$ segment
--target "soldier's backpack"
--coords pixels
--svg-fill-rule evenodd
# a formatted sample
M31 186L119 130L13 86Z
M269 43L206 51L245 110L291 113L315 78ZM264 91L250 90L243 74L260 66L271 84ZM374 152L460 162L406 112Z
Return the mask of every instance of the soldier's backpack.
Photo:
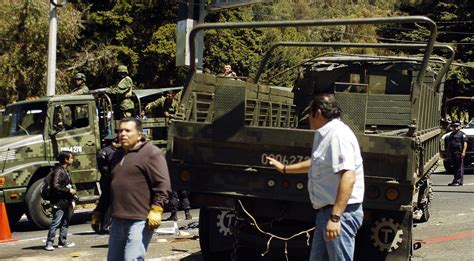
M40 193L41 197L45 200L50 200L51 198L51 192L52 172L54 171L52 171L44 178L40 188Z

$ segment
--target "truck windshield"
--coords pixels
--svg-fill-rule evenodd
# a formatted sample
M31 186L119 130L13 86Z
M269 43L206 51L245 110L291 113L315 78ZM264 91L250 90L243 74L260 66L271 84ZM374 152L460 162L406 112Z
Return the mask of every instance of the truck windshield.
M45 116L47 107L46 103L31 103L29 104L23 104L11 106L6 109L3 116L1 127L2 125L0 136L2 138L14 136L18 136L31 135L42 134L44 129Z

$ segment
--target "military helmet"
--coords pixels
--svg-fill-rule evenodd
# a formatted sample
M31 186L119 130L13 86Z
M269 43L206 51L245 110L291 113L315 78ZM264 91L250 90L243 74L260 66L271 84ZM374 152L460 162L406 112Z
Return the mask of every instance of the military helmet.
M85 74L81 73L76 73L74 77L74 79L79 79L84 81L84 82L86 81L86 77Z
M119 67L118 65L117 72L120 73L127 73L128 75L128 70L126 66L124 65L120 65Z

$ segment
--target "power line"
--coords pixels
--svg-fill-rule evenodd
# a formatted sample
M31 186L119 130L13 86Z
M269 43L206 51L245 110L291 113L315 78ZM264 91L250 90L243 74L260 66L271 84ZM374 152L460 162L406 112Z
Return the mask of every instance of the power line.
M461 34L470 35L474 35L474 33L468 32L460 32L448 31L444 31L440 30L442 31L437 31L438 33L451 34ZM394 27L385 27L385 28L393 30L399 30L414 31L417 29L411 28Z
M456 24L460 23L461 24L470 23L474 23L474 20L468 20L462 21L463 20L459 21L445 21L435 22L438 24Z
M232 11L235 13L244 14L263 17L272 18L276 20L289 19L295 18L288 15L276 15L264 14L233 9ZM426 42L419 41L405 40L396 39L392 38L377 37L374 39L394 42L403 43L417 43L426 44ZM355 36L367 38L373 38L373 36L364 35L345 32L333 30L326 28L318 28L322 30L332 31L337 33ZM446 44L459 45L474 45L474 43L466 43L452 42ZM193 5L206 6L206 4L189 3L179 0L176 2ZM440 23L455 23L474 22L474 21L451 21L447 22L437 22ZM457 32L443 31L438 31L445 33L455 33ZM469 35L474 35L474 33L470 33L458 32ZM414 30L416 29L401 28L399 29Z

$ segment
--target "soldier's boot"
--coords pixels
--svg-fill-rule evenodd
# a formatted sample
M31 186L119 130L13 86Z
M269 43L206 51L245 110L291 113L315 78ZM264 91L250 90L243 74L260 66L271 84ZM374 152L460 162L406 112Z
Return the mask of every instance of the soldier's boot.
M190 213L188 209L186 210L185 211L185 219L187 220L191 220L192 219L192 215Z
M169 218L166 219L166 221L178 221L177 212L172 212Z

